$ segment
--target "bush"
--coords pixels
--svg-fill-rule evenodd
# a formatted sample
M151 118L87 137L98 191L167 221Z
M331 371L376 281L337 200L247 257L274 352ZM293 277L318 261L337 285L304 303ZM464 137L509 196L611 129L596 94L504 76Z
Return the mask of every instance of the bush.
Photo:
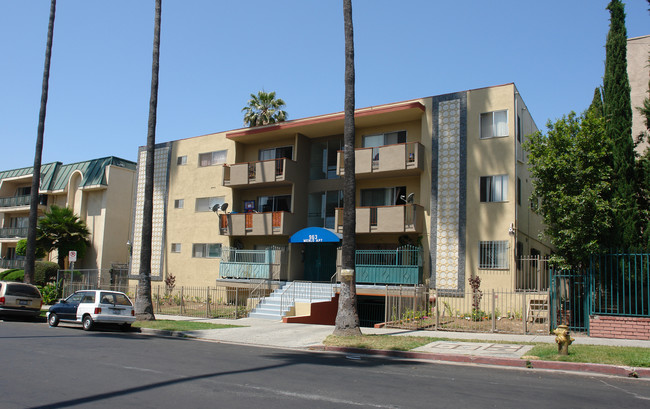
M24 281L24 270L20 269L21 270L13 269L15 270L10 270L8 274L5 274L2 278L2 280L9 281L15 281L20 282Z
M7 270L0 272L0 280L6 280L6 278L5 277L12 273L16 271L19 271L19 269L10 269L8 270Z
M48 284L43 287L39 287L42 297L44 304L49 305L55 304L61 296L60 291L57 290L56 284Z
M56 281L57 275L59 268L58 264L54 262L44 261L35 261L35 267L34 282L38 285L44 286L49 283Z

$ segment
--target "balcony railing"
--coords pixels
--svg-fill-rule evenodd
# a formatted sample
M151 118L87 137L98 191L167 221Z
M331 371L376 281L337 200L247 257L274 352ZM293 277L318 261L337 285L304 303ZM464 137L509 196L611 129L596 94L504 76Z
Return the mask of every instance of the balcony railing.
M355 149L355 174L362 177L378 173L394 172L405 173L413 173L422 172L424 168L424 149L423 145L417 142L406 143L370 148L361 148ZM344 162L344 152L339 150L337 161L337 174L341 176L345 175Z
M235 187L243 187L253 185L291 183L295 180L298 170L296 162L285 158L277 159L224 165L223 180L222 186Z
M398 285L403 284L415 285L423 283L423 267L422 248L407 245L393 250L355 250L355 279L357 283ZM340 276L342 265L341 260L343 260L340 247L337 252L337 281L341 280Z
M295 231L293 223L294 214L283 211L276 212L252 213L229 213L220 215L220 234L230 236L256 236L279 235L292 235Z
M27 236L28 228L0 228L0 238L26 238Z
M5 259L0 259L0 268L6 269L23 268L24 268L25 260Z
M8 197L0 198L0 207L14 207L29 206L31 202L31 196L27 195L28 196L20 196ZM39 195L39 205L47 205L47 195Z
M415 204L405 204L407 205L356 207L356 233L422 233L424 217L424 210L422 206ZM337 208L335 215L335 222L338 234L343 232L343 208Z

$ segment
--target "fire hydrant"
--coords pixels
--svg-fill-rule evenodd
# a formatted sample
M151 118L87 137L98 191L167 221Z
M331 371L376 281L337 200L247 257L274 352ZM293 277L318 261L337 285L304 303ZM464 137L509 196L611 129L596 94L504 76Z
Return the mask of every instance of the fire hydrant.
M553 332L556 336L555 341L558 345L558 355L568 355L568 347L575 339L570 337L569 327L566 325L559 325Z

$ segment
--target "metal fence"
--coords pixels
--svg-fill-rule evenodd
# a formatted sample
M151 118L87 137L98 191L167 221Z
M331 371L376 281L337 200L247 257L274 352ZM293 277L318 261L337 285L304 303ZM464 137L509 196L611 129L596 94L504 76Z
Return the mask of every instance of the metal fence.
M422 286L399 286L386 289L386 326L396 328L441 330L475 332L487 332L533 334L549 334L549 300L548 292L531 293L527 292L488 290L483 292L467 292L460 296L439 295L436 290L428 290Z
M522 256L517 259L517 266L515 278L515 289L518 291L547 291L549 288L549 283L550 267L548 258L530 255L532 256Z
M591 309L591 314L650 317L650 253L629 253L623 254L611 253L592 257L590 267L592 300Z

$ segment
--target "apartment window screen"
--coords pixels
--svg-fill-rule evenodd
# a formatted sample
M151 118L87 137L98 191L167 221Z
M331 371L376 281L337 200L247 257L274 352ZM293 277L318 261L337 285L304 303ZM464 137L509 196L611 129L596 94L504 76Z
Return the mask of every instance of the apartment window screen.
M222 151L217 151L199 154L199 166L202 167L211 166L226 163L227 150L220 150Z
M174 208L177 209L182 209L184 206L184 199L176 199L174 202Z
M212 211L213 207L218 204L219 205L223 204L225 200L225 196L218 196L220 197L215 197L197 198L195 205L195 212L208 212Z
M180 253L181 251L181 243L172 243L171 246L171 252L174 253Z
M507 110L502 111L498 111L485 113L480 114L480 138L483 139L508 136Z
M181 156L177 157L177 165L186 165L187 163L187 156L185 155L186 156Z
M217 258L221 256L221 244L213 243L195 243L193 245L192 258Z
M508 269L508 241L481 241L479 244L479 269Z
M480 202L503 202L507 200L508 180L508 175L498 175L494 176L480 177Z

